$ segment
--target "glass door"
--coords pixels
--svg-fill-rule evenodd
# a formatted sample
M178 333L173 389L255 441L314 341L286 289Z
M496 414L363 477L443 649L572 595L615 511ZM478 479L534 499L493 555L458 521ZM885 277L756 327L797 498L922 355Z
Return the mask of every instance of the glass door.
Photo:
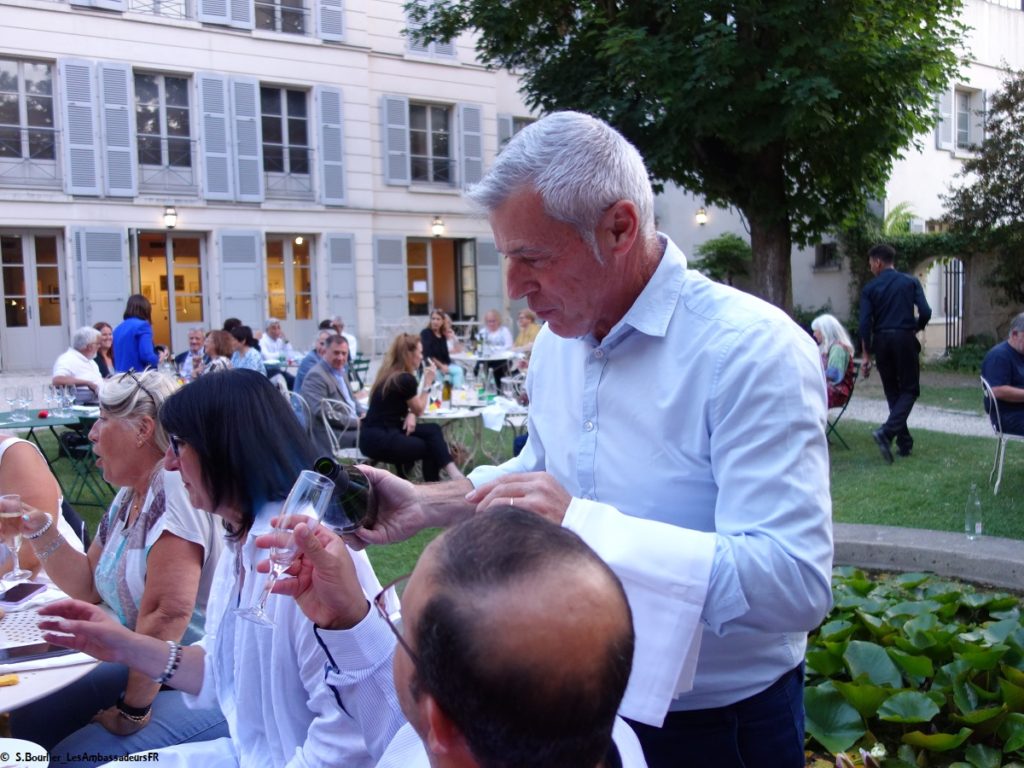
M12 233L0 233L0 257L4 311L3 326L0 330L3 346L3 370L50 369L56 357L67 348L70 331L63 325L63 289L58 238L55 234Z
M178 233L155 232L138 234L138 271L141 293L151 302L154 344L167 346L176 354L187 349L187 335L189 328L200 327L209 330L205 324L206 313L203 298L203 237Z
M304 349L314 334L316 326L312 296L312 238L302 235L266 236L266 271L268 303L268 317L279 318L285 336L296 350ZM254 331L262 330L267 318L261 318L255 321Z

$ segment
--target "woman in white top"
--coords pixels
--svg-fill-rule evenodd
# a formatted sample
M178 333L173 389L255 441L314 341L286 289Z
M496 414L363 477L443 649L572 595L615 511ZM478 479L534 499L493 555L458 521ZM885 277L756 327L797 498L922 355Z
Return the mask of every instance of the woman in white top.
M179 475L162 469L168 438L156 416L165 399L177 389L174 380L154 370L138 374L126 373L104 381L100 391L100 414L89 435L106 481L121 487L86 555L70 550L51 513L26 506L24 532L52 580L67 594L93 604L104 604L123 625L163 642L197 638L201 633L205 605L223 536L210 515L191 506ZM102 755L146 750L190 740L214 738L226 732L223 716L215 707L198 712L189 712L176 692L159 693L159 684L118 664L102 664L70 687L12 713L11 733L46 747L53 766L82 752L97 755L97 762L74 760L75 766L103 763Z

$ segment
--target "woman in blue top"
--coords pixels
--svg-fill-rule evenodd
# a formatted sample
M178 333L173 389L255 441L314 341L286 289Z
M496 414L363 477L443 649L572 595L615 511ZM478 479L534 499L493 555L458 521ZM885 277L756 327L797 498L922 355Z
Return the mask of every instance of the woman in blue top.
M123 322L114 329L113 338L113 355L116 372L125 372L130 370L141 371L148 367L157 367L161 359L154 350L151 317L151 306L149 300L141 294L134 294L129 297L123 316Z

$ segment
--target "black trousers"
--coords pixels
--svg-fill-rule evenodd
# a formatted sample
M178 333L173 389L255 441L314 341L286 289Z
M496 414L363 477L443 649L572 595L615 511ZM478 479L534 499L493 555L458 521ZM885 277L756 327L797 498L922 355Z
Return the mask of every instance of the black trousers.
M873 343L876 363L889 409L889 416L882 428L883 433L888 440L895 440L901 452L907 452L913 447L913 440L907 427L907 421L916 399L920 396L920 378L919 355L921 347L914 332L910 330L880 331L874 334Z
M424 480L430 482L439 481L439 470L452 461L442 430L437 424L428 424L418 423L414 431L409 436L401 429L362 428L360 438L360 450L367 456L375 460L396 464L401 468L421 459Z

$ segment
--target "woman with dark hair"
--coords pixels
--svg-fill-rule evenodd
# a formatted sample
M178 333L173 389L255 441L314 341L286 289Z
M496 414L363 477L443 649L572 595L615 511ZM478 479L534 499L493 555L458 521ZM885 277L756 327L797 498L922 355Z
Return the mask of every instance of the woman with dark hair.
M259 349L258 343L254 338L250 327L245 325L238 325L229 332L232 338L233 353L231 357L231 364L234 369L246 369L256 371L266 376L266 370Z
M113 342L113 330L110 324L101 321L94 324L93 328L100 331L100 345L94 360L98 367L103 378L108 378L114 373L115 369L114 365Z
M420 332L420 338L422 346L424 359L432 362L443 378L447 379L453 388L459 388L463 385L464 372L460 365L451 363L449 345L451 341L458 342L446 313L437 307L430 314L429 325Z
M395 338L385 356L371 390L369 408L361 428L359 448L366 456L379 461L396 464L401 474L406 466L422 459L423 479L431 483L440 479L439 470L443 468L451 479L460 479L464 476L453 461L440 427L436 424L417 424L417 418L425 411L430 387L436 376L436 368L429 360L423 374L423 391L418 393L418 385L414 375L423 361L423 348L419 336L402 333Z
M151 318L151 306L149 300L141 294L134 294L129 297L123 316L123 322L113 331L113 356L116 372L125 372L129 370L140 371L148 367L156 368L163 359L154 352Z
M44 621L42 625L56 643L85 651L101 659L116 658L139 672L185 692L196 706L220 705L228 722L231 737L162 749L157 760L163 768L170 766L369 766L375 763L387 742L366 742L352 713L366 704L357 694L358 680L327 686L318 629L306 619L293 599L271 594L265 608L274 625L271 629L239 618L234 609L252 605L263 589L265 578L255 570L262 557L254 542L258 535L274 531L272 522L300 472L312 465L316 455L285 399L265 377L248 370L231 370L215 376L201 376L166 401L159 418L170 439L164 466L177 471L194 505L222 517L228 530L228 545L215 574L208 607L205 639L185 648L128 631L91 604L65 600L40 609L45 615L64 618ZM352 551L352 560L368 600L381 589L365 554ZM223 417L235 411L247 414L244 420Z
M233 338L230 333L222 330L214 330L207 333L204 345L204 352L209 359L208 363L200 363L195 375L226 371L232 369L231 360L233 352Z

